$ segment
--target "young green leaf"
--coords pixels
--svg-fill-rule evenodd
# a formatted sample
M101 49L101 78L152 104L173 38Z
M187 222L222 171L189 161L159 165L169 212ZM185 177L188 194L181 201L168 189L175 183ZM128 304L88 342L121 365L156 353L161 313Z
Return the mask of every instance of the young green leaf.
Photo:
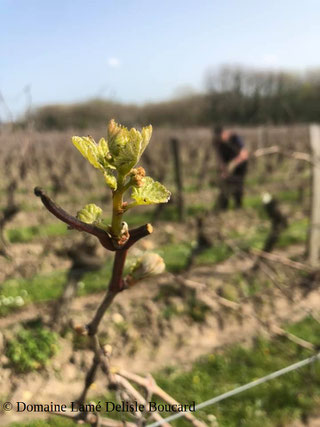
M85 207L80 210L77 214L77 218L82 221L88 224L99 222L102 213L102 209L96 205L94 204L87 204Z
M111 162L111 155L110 155L107 143L102 137L97 145L91 136L86 137L72 136L72 142L81 153L95 168L99 169L104 172L110 169L116 169Z
M170 198L171 193L160 183L154 180L150 177L143 177L142 180L142 185L139 187L133 187L132 189L131 198L135 200L137 205L145 205L161 203L166 203Z
M100 168L101 170L101 165L98 163L97 158L97 147L92 137L86 137L72 136L72 141L75 146L80 152L95 168Z

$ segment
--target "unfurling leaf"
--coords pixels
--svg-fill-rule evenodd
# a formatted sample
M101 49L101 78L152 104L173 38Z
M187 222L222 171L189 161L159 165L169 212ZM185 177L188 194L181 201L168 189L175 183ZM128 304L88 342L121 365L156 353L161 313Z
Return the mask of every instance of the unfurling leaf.
M152 126L150 125L148 126L143 128L141 133L142 137L142 141L141 145L140 156L141 157L151 138L152 134Z
M88 224L99 222L102 213L102 209L96 205L94 204L87 204L85 207L80 210L77 214L77 218L82 221Z
M129 130L125 127L118 125L114 120L110 120L108 127L108 144L111 156L112 156L112 162L121 175L127 175L138 162L151 137L152 131L152 127L151 125L142 129L141 133L134 128Z
M117 186L116 179L110 171L112 169L116 169L120 176L125 177L139 161L142 154L149 142L152 134L152 125L145 127L140 132L133 128L129 130L125 127L117 124L113 119L108 123L108 139L101 138L97 145L91 136L85 137L73 136L72 142L85 158L96 168L101 170L104 174L107 183L112 190L116 190Z
M109 170L104 172L104 175L105 181L110 188L114 191L117 189L117 180L115 176L113 175L111 170L109 168Z
M97 147L92 137L86 137L72 136L72 141L75 146L88 161L96 168L100 168L100 166L97 160Z
M137 205L145 205L161 203L166 203L170 198L171 193L159 182L155 181L150 177L145 177L141 179L142 183L141 187L133 187L131 195L131 198L135 200Z
M72 142L81 153L94 167L99 169L104 172L111 168L112 169L116 168L110 163L111 157L108 147L107 143L102 137L97 145L91 136L86 137L72 136Z

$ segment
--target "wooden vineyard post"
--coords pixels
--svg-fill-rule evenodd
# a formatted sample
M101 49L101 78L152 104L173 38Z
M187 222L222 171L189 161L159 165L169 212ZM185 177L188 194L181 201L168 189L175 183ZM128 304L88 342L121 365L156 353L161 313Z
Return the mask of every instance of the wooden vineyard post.
M313 167L312 170L312 179L311 202L311 212L308 248L309 263L314 267L319 265L320 245L320 125L312 124L309 129L312 158Z
M174 166L175 179L177 190L177 203L179 220L184 222L185 216L185 212L183 192L183 186L182 169L179 146L179 142L177 138L172 138L170 142L173 156Z
M265 130L263 126L259 126L257 129L257 149L265 148L264 138L265 134Z
M263 126L258 126L257 129L257 133L255 137L256 141L256 144L254 144L251 148L252 151L259 150L265 148L266 148L264 142L264 133L265 131ZM258 160L255 156L251 156L250 159L250 164L251 164L253 169L256 169L257 161Z

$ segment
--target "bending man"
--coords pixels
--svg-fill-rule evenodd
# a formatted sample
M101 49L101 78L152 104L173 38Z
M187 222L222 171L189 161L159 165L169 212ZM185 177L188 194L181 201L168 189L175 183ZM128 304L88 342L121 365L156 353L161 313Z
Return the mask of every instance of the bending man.
M227 130L223 130L219 125L214 130L213 146L217 154L218 162L218 167L220 179L220 193L217 200L217 208L223 210L228 208L230 198L233 197L235 201L235 207L240 208L242 204L244 185L244 181L248 165L248 152L244 146L242 139L238 135Z

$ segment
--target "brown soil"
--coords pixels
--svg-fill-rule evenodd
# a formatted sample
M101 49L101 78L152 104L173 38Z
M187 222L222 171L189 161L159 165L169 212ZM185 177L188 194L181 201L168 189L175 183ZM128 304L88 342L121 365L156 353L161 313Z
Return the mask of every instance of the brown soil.
M202 267L191 271L178 279L172 275L167 274L155 280L146 281L130 291L124 292L118 296L111 310L106 315L101 325L100 335L105 342L112 345L113 350L112 361L113 366L144 374L156 371L168 365L179 365L185 369L200 355L214 351L232 343L239 342L247 344L258 334L265 334L266 330L260 321L280 325L287 321L294 322L306 316L306 310L317 310L320 304L320 294L317 282L307 291L298 284L292 285L289 298L277 289L266 289L258 297L245 300L241 303L241 310L228 307L218 302L215 291L223 284L223 274L216 277L218 270L229 269L228 264L236 265L232 259L213 268ZM45 372L16 376L7 367L1 370L0 384L2 395L10 397L12 402L21 401L42 403L51 401L64 403L74 400L81 390L85 373L90 365L92 355L90 351L73 348L70 335L60 341L61 349ZM187 314L176 315L167 320L162 313L168 303L175 304L178 313L183 310L187 294L207 303L209 310L203 323L195 322ZM39 315L48 318L49 305L42 304L31 306L0 320L0 327L4 332L4 336L9 335L19 322L31 319ZM76 324L86 323L91 317L102 298L102 294L96 294L75 299L69 314ZM107 384L100 375L91 390L91 396L105 392ZM21 420L21 414L12 413L1 416L3 425L13 421ZM165 295L174 290L174 295L155 301L161 293ZM309 424L315 427L319 424ZM300 424L291 424L295 427Z

